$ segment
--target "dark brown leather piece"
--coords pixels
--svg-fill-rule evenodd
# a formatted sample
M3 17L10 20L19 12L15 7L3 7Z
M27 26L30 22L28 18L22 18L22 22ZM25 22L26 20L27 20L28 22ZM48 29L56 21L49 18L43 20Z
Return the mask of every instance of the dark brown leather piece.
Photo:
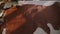
M49 27L47 26L47 23L51 23L55 30L58 30L60 28L60 16L59 15L60 15L60 10L59 9L60 9L60 6L59 5L60 3L57 3L51 6L47 7L43 10L42 11L38 11L38 10L41 10L37 8L38 7L38 5L24 5L20 7L17 10L14 10L12 9L14 12L9 14L7 13L7 17L5 17L5 20L6 20L5 24L1 26L1 29L3 29L5 27L7 28L7 31L6 34L33 34L37 27L41 27L45 32L47 32L48 34L50 34L50 30ZM36 11L36 12L33 12ZM9 10L10 11L10 9ZM40 8L40 7L39 7ZM42 7L43 8L43 7ZM36 9L35 8L36 8ZM11 11L12 12L12 11ZM5 25L5 26L4 26Z

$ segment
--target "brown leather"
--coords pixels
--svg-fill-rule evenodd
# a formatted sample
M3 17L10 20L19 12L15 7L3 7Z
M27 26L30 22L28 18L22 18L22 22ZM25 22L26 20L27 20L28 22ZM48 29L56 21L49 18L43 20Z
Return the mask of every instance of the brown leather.
M11 7L10 9L5 10L5 14L4 12L5 15L4 17L5 17L17 10L18 9L14 6L15 7Z
M43 9L41 10L43 11L39 11L42 9L40 8L44 8L42 6L34 5L24 5L20 7L16 10L16 8L12 9L13 8L6 10L6 15L4 15L9 17L5 17L6 22L5 23L5 27L4 25L2 26L1 27L2 30L4 27L8 29L7 30L6 34L33 34L37 27L41 27L43 30L49 34L50 34L50 30L48 26L47 27L47 23L51 23L55 30L58 30L60 27L60 20L59 22L60 18L60 15L59 17L60 13L60 9L59 11L60 7L59 5L60 3L57 3L53 5L45 8ZM39 7L40 9L38 9ZM10 12L10 10L11 10L11 11ZM8 13L8 11L9 11L9 12ZM35 12L34 13L34 11L35 11Z

